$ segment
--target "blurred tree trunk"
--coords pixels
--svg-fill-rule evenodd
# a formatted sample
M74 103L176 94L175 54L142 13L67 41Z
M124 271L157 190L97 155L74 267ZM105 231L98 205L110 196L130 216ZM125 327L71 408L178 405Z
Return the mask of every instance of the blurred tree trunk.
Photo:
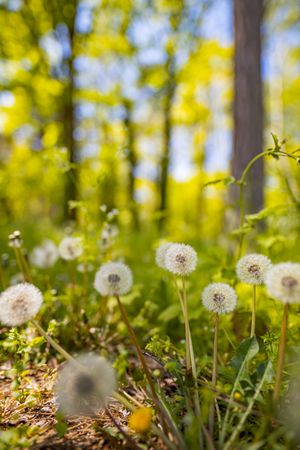
M235 55L234 60L234 142L232 166L233 176L239 179L248 162L263 149L263 107L261 65L261 29L263 13L263 0L234 0ZM262 157L254 165L250 171L245 189L247 211L255 211L261 209L263 204L264 170Z
M160 214L158 223L161 230L165 224L168 205L168 179L170 159L171 147L172 119L172 108L176 90L176 86L174 68L174 57L169 55L166 65L168 79L164 101L163 112L164 116L163 131L163 146L162 155L160 163L159 192L159 210Z
M137 157L135 145L135 129L133 121L132 112L132 104L129 100L124 100L125 113L124 123L127 134L127 160L129 168L128 173L128 197L129 207L131 214L132 218L132 222L135 229L139 229L139 219L138 210L135 198L136 180L135 176L135 172L137 164Z
M69 39L70 53L66 62L68 71L68 82L65 93L64 122L64 136L65 144L68 150L68 161L70 165L70 169L66 174L65 184L64 207L64 219L76 220L77 216L77 208L69 209L69 201L78 199L78 171L77 167L78 159L78 150L74 139L75 119L74 90L75 92L74 75L74 61L75 57L74 52L75 26L77 7L77 0L75 0L72 6L69 10L70 14L68 22Z

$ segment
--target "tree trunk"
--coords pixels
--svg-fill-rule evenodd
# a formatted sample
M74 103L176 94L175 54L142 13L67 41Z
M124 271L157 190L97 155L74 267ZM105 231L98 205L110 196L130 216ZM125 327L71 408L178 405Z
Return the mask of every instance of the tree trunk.
M261 28L263 13L263 0L234 0L235 55L234 60L234 142L232 166L233 176L239 178L249 161L263 149L263 108L261 66ZM254 165L250 171L245 189L246 195L246 209L248 213L261 209L263 204L264 170L262 157Z
M75 119L74 90L75 90L74 79L74 37L75 33L76 5L76 1L74 4L74 15L69 26L70 52L67 62L69 77L68 84L66 88L64 119L64 136L65 142L68 152L68 161L70 165L70 169L66 174L65 184L64 207L64 220L77 220L77 209L75 208L69 209L69 201L74 200L74 201L78 200L78 170L76 165L78 162L76 143L74 139Z
M135 133L133 120L132 115L132 105L130 101L124 101L124 105L126 112L124 123L127 134L127 159L129 168L128 169L128 197L129 207L131 214L132 218L132 222L135 229L139 229L139 218L137 205L135 199L136 180L135 176L135 172L137 164L137 156L135 146Z
M174 58L168 58L167 65L168 80L164 102L164 106L163 143L162 157L160 163L159 192L159 210L160 214L159 221L159 228L162 229L165 223L168 204L168 179L170 159L171 147L172 119L172 107L176 89L174 70Z

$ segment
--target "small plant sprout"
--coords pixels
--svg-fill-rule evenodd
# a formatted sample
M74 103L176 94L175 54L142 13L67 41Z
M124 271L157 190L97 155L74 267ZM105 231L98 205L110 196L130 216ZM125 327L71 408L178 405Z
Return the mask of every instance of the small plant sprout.
M213 358L212 381L212 386L215 387L217 383L217 366L218 344L219 316L220 314L229 313L235 309L237 301L237 297L235 291L232 287L225 283L210 283L204 290L202 294L202 301L205 308L210 311L214 313L214 335ZM212 406L209 422L210 432L213 433L214 417L214 410Z
M31 264L41 269L47 269L53 267L56 262L59 256L58 249L54 242L50 240L46 240L40 245L35 247L32 251L30 255L30 260Z
M153 412L152 408L146 407L140 407L131 413L128 420L128 425L130 429L138 433L146 433L150 428L152 420Z
M188 312L186 288L186 284L185 277L190 274L195 270L197 263L197 254L193 248L189 245L178 243L164 243L156 250L156 262L158 266L169 271L175 275L180 276L182 281L182 286L181 290L175 277L175 284L181 306L184 319L185 327L186 355L186 364L187 376L192 375L195 380L197 378L197 374L194 353L188 317Z
M38 313L43 302L43 296L40 290L32 284L28 283L20 283L6 289L0 296L0 320L3 324L11 327L20 326L29 321L36 327L41 335L65 358L69 360L73 358L57 343L50 337L34 318Z
M264 255L260 254L248 254L240 259L237 264L236 268L236 272L238 277L240 281L248 284L253 285L252 309L251 330L250 335L252 338L255 334L256 310L256 286L264 284L266 275L272 265L270 259Z
M295 263L287 262L274 265L268 272L267 274L265 283L270 296L281 301L284 305L283 317L282 319L280 340L277 363L275 384L273 396L274 400L278 400L280 393L281 382L284 362L287 331L288 325L288 320L289 304L300 303L300 263Z
M81 256L83 252L83 247L81 238L77 237L74 237L68 236L64 238L63 238L59 245L58 249L60 257L65 260L69 261L74 260Z
M95 416L102 409L106 409L109 397L112 396L116 387L116 377L115 372L111 365L105 358L90 354L82 354L73 361L67 362L59 371L57 381L55 385L55 390L59 407L62 413L67 416L72 415Z

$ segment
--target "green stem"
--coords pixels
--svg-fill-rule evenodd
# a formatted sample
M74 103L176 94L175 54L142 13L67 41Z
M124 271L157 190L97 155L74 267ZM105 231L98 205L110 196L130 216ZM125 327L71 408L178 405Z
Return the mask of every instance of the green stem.
M20 254L17 247L13 247L17 264L18 267L21 274L22 274L23 280L24 282L27 281L27 275L22 263L21 259L20 258Z
M218 346L218 342L219 320L219 315L220 314L216 313L214 319L214 337L213 356L213 360L212 381L212 385L214 389L217 383L217 366ZM214 422L214 402L211 407L210 414L209 425L209 429L211 436L213 436Z
M285 354L286 340L288 324L288 314L289 306L287 302L284 306L283 317L282 319L281 332L277 363L276 374L275 384L273 396L274 401L277 401L279 399L280 393L281 382L283 369Z
M57 350L65 359L74 363L74 358L66 351L50 336L48 334L39 324L36 320L32 319L31 318L31 323L36 327L39 332L55 350Z
M159 436L166 446L171 450L176 450L177 448L168 438L156 424L152 422L151 424L151 428L154 433ZM129 411L133 411L137 408L131 404L126 397L125 397L121 394L117 392L115 392L113 396L118 401L124 405ZM137 399L131 399L133 402L138 403L137 407L141 407L144 406L135 400ZM125 394L130 398L129 394Z
M174 425L170 419L168 412L163 406L160 400L157 395L148 366L147 365L138 342L136 335L130 323L125 309L118 295L116 297L121 314L123 320L127 327L130 336L136 350L139 361L141 366L144 371L146 377L150 387L152 398L157 409L161 416L162 421L162 425L166 433L167 433L165 422L167 422L170 428L173 432L176 438L181 449L185 447L179 432Z
M135 450L142 450L142 449L122 427L115 419L108 409L106 407L105 411L108 416L111 420L115 426L119 431L125 438L130 446L132 448Z
M266 368L263 376L249 404L240 421L236 427L235 428L231 436L225 445L223 450L229 450L233 448L232 445L238 436L241 431L244 424L247 418L251 412L253 408L255 402L266 380L268 371L271 367L271 363L269 361L268 364Z
M239 185L239 195L240 217L240 230L244 226L245 218L245 207L244 188L246 177L249 171L257 160L263 157L268 156L274 154L274 148L260 153L250 160L243 172L241 178L237 182ZM243 233L241 233L240 238L238 254L238 260L241 257L243 249L244 237L245 237ZM278 151L275 155L290 157L296 160L294 156L283 151Z
M252 312L251 327L251 331L250 335L251 337L255 336L256 320L256 285L253 285L253 289L252 306Z
M2 267L1 260L0 261L0 280L1 288L4 290L6 288L5 284L4 271Z

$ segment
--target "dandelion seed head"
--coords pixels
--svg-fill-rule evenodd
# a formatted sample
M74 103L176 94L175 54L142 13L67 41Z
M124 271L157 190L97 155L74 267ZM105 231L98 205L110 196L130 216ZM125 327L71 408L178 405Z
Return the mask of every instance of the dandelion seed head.
M236 269L237 275L240 280L241 281L249 284L260 285L264 283L266 275L268 271L272 265L270 259L264 255L260 254L248 254L240 259L237 264Z
M266 286L269 293L272 297L281 301L284 303L300 303L300 263L284 262L286 263L275 264L268 272L266 278Z
M202 302L206 309L213 312L220 314L232 312L236 308L237 299L236 292L232 287L225 283L211 283L206 287L202 293Z
M99 410L105 408L108 400L108 397L112 395L116 387L116 377L115 372L111 365L105 358L92 354L81 354L76 360L65 363L59 372L57 380L54 387L60 410L66 415L78 415L91 416L96 415Z
M156 264L161 268L166 269L165 263L166 255L167 250L174 244L170 242L166 242L168 243L164 243L159 246L156 251L156 256L155 261L156 259Z
M31 264L39 268L43 269L47 269L52 267L56 262L59 256L58 249L54 242L50 240L45 240L42 244L34 248L30 255L30 260Z
M190 245L182 244L172 243L166 251L165 256L165 268L169 271L177 275L185 276L191 273L195 270L197 263L197 255L194 249Z
M31 319L38 313L43 301L43 297L41 291L35 286L29 283L20 283L5 290L0 296L0 320L4 325L13 326L19 326Z
M59 253L62 259L67 260L73 260L81 256L83 252L83 249L82 242L81 238L68 236L68 237L63 238L59 245Z
M102 265L95 275L94 286L97 291L103 296L120 295L124 295L129 292L132 286L133 279L132 278L132 273L130 269L126 264L119 262L113 262Z

